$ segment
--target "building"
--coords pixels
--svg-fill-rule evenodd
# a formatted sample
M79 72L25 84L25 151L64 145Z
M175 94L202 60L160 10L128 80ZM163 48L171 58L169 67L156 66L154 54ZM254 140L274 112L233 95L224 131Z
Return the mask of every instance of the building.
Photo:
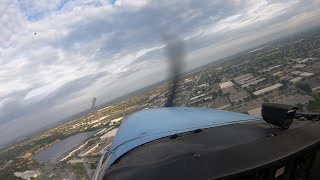
M297 64L293 66L293 68L298 69L304 68L306 65L304 64Z
M227 82L222 83L219 85L221 89L223 94L226 94L231 93L237 91L234 89L234 85L231 81L227 81Z
M314 75L314 73L304 72L303 72L299 75L305 77L309 77L313 75Z
M315 74L313 73L308 72L296 71L292 71L291 73L295 75L304 76L302 77L307 77L307 78L312 76Z
M304 59L298 62L301 63L306 63L307 64L313 61L319 59L317 58L308 58Z
M265 78L256 78L252 81L248 82L245 84L241 85L242 88L246 88L250 86L255 85L259 83L264 81L265 80L267 79Z
M234 103L238 103L242 101L243 101L249 97L249 94L245 91L240 91L238 92L232 93L229 97L230 102Z
M299 75L304 72L301 71L292 71L291 74L298 75Z
M72 159L67 162L67 163L72 164L83 163L83 159Z
M203 97L207 95L205 94L200 94L202 95L198 95L190 98L190 101L194 101Z
M247 74L234 78L234 80L237 84L241 85L242 88L246 88L252 85L255 85L265 80L266 78L255 77L251 74Z
M209 87L209 84L208 83L204 83L202 84L197 86L197 88L204 88Z
M278 65L274 66L264 70L262 70L263 73L275 70L279 70L282 65Z
M253 75L251 74L247 74L234 78L234 80L235 82L240 85L244 84L249 81L253 78Z
M278 84L275 84L271 86L261 89L257 91L253 92L253 94L257 96L269 93L269 92L273 92L273 91L278 89L282 86L284 85L280 83L276 83Z
M281 79L285 79L287 76L287 72L279 71L277 72L272 74L272 76L274 76Z
M300 77L297 77L295 78L294 78L290 80L289 81L293 84L295 84L299 82L304 78Z
M227 81L227 82L222 83L219 85L221 89L224 89L229 88L234 86L234 85L231 81Z
M205 95L207 96L202 96L196 99L192 99L191 97L189 104L189 105L193 105L196 106L202 103L207 102L212 100L212 96L210 95Z

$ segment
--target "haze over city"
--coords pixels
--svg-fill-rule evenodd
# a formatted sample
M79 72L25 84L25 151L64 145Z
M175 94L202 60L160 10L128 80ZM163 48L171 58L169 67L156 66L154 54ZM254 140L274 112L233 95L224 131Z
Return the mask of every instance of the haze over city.
M0 3L0 128L0 145L36 130L57 122L71 115L89 108L92 97L97 97L98 103L103 103L157 82L167 78L168 73L162 35L168 33L176 35L183 39L186 46L187 55L185 72L215 61L287 36L319 26L320 2L316 0L266 1L240 1L236 0L216 1L204 0L200 2L187 0L182 2L175 0L162 2L146 0L128 1L68 1L25 1L7 0Z

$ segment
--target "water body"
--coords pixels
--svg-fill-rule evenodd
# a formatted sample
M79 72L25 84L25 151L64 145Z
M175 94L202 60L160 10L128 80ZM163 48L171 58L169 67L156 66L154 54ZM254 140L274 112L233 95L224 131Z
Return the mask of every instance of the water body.
M48 162L58 157L74 148L78 145L82 143L87 139L94 134L95 134L95 131L91 131L93 132L89 132L81 133L74 135L62 140L59 142L45 149L40 151L32 157L38 162L38 163L43 164Z

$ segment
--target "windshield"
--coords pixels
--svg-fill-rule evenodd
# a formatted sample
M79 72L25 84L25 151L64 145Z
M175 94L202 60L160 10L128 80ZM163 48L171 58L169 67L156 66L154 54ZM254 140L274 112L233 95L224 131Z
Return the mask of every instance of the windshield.
M162 1L142 0L90 0L82 1L74 0L34 1L5 0L0 2L0 172L0 179L91 179L102 156L110 147L120 125L126 118L137 111L164 107L172 97L173 106L209 108L261 116L261 103L269 102L296 105L303 111L320 112L320 2L316 0L263 1L241 0ZM177 81L177 87L173 88L171 82ZM180 63L169 63L177 59Z

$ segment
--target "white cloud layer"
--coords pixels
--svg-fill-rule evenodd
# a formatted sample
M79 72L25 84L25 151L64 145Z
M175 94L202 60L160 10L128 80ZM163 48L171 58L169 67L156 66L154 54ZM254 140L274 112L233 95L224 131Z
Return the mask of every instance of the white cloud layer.
M217 1L207 0L195 1L187 0L183 1L173 0L168 1L136 0L58 0L49 2L45 0L31 1L6 0L0 2L0 138L0 144L6 143L25 134L58 121L65 117L88 108L92 97L96 96L101 103L115 98L166 78L166 67L163 48L162 35L166 33L176 34L185 40L188 55L186 71L236 53L262 44L274 39L319 25L320 6L318 0L263 0L259 1L251 0L231 0Z

